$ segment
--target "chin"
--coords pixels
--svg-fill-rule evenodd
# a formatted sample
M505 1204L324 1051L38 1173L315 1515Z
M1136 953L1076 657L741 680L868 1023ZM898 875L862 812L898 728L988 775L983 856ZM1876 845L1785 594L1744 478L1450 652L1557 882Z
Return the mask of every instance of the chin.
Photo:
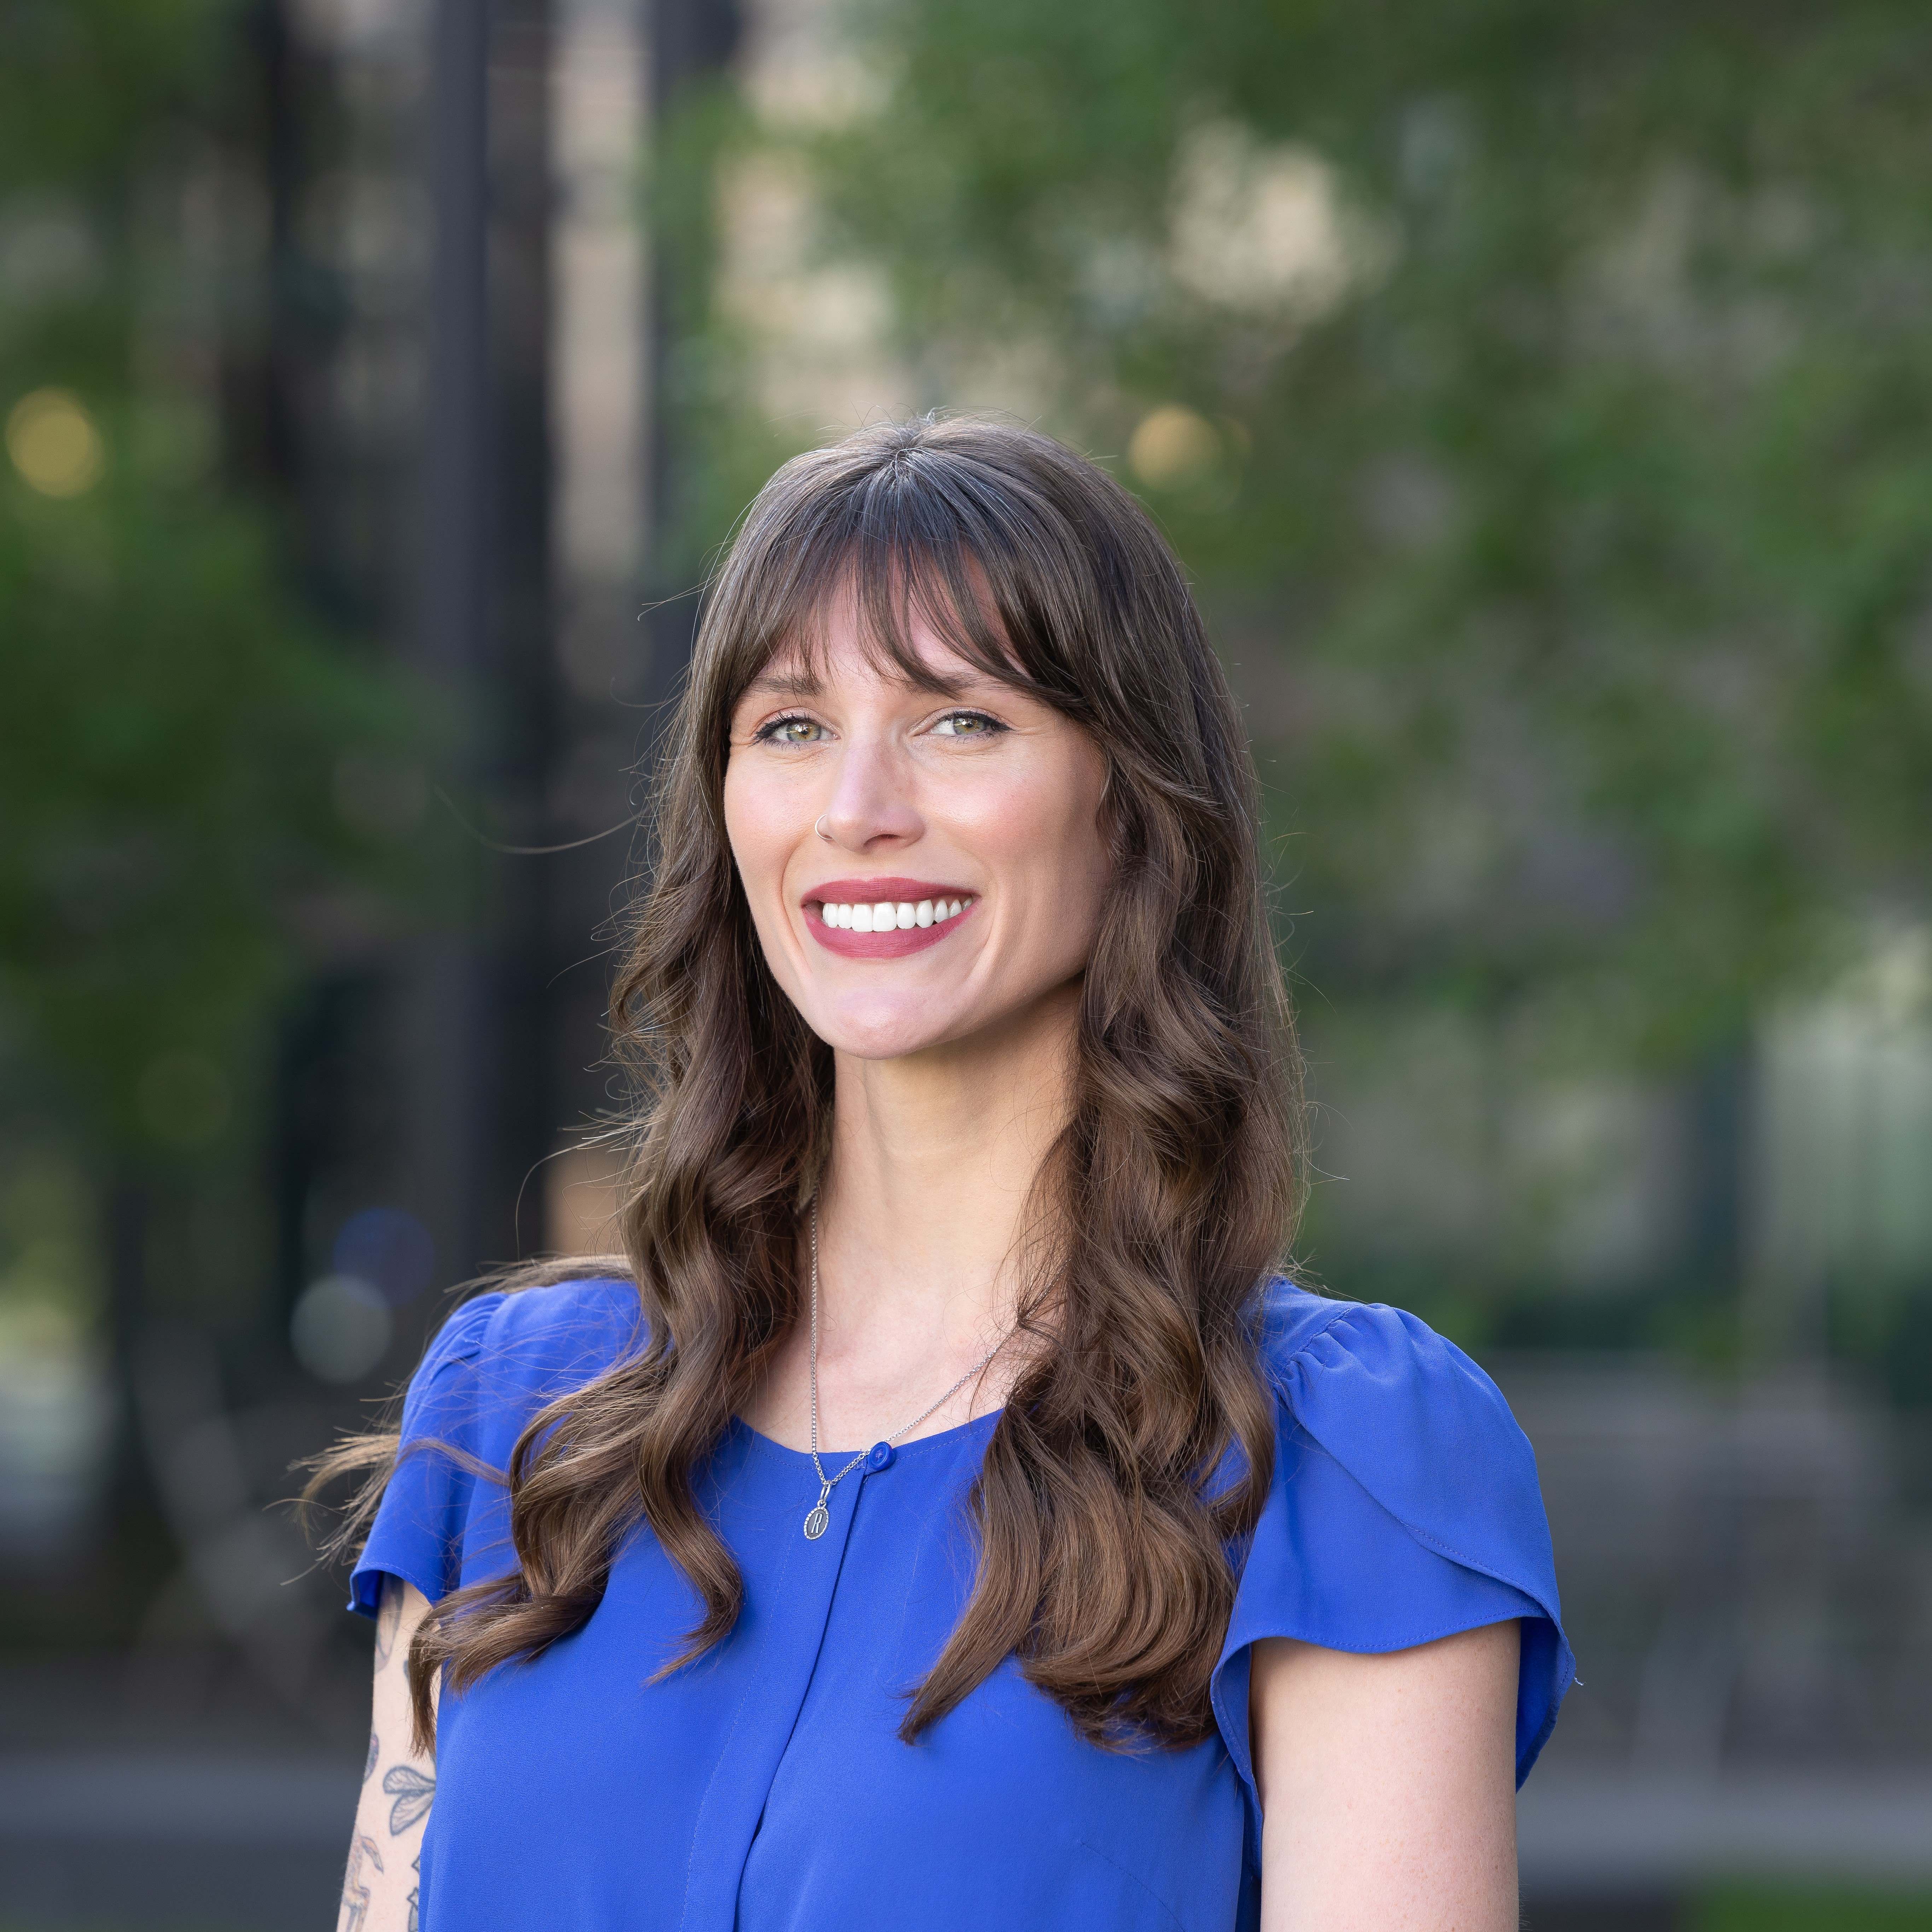
M893 999L837 1007L831 1012L808 1016L808 1024L834 1051L871 1061L902 1058L939 1044L952 1036L946 1019L935 1014L930 1003Z

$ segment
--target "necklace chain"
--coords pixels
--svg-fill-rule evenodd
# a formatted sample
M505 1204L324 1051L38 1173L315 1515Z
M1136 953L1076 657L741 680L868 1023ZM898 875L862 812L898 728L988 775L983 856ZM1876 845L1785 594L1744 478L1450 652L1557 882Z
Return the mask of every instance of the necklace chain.
M833 1475L827 1476L820 1458L818 1427L818 1226L816 1197L809 1209L810 1280L809 1299L810 1336L809 1370L811 1457L822 1488L818 1502L806 1520L805 1535L814 1540L823 1534L830 1522L826 1503L833 1487L866 1460L872 1450L861 1450ZM1010 1328L986 1354L926 1408L880 1440L888 1446L931 1417L963 1387L986 1369L1012 1336Z

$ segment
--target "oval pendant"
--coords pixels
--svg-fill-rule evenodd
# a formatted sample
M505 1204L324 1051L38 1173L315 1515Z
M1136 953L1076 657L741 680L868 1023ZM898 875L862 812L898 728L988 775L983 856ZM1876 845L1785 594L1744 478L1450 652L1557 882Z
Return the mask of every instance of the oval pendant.
M829 1526L829 1513L823 1505L814 1507L804 1521L804 1534L808 1539L816 1540L823 1536Z

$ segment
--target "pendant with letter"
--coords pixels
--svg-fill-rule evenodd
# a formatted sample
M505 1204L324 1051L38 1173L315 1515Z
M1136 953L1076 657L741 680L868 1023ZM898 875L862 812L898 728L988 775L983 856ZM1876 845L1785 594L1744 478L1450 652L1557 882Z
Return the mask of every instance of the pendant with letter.
M826 1507L826 1501L830 1492L831 1484L826 1481L822 1485L819 1501L804 1520L804 1533L808 1540L817 1540L824 1535L829 1526L829 1513Z

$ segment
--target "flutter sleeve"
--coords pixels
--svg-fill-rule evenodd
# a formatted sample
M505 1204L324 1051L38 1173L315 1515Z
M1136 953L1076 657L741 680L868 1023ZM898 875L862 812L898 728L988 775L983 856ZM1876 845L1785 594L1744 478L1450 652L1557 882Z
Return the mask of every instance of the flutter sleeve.
M478 1478L474 1466L483 1449L478 1364L490 1324L506 1298L495 1294L479 1296L458 1309L431 1342L410 1383L404 1401L398 1460L351 1579L350 1609L371 1616L376 1615L385 1575L412 1584L433 1604L458 1587Z
M374 1616L385 1574L412 1584L434 1603L460 1586L507 1576L515 1568L506 1475L522 1430L550 1400L586 1384L625 1358L645 1337L636 1291L628 1281L596 1276L479 1295L455 1310L431 1342L405 1395L398 1460L352 1578L350 1609Z
M1270 1490L1245 1561L1229 1629L1214 1682L1214 1707L1225 1742L1251 1796L1254 1789L1248 1730L1250 1661L1253 1643L1276 1636L1360 1654L1392 1652L1509 1618L1521 1619L1515 1768L1520 1785L1546 1741L1575 1668L1562 1626L1551 1542L1532 1449L1495 1384L1466 1354L1407 1312L1387 1306L1330 1302L1282 1285L1270 1294L1264 1358L1278 1394L1276 1454Z

